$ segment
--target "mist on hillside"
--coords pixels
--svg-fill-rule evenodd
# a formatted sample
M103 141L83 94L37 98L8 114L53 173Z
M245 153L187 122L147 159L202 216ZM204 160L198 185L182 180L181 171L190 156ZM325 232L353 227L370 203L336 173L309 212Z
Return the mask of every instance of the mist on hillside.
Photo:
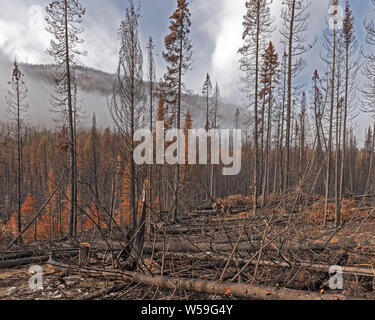
M80 122L80 126L84 128L90 126L92 116L95 112L98 127L105 128L111 126L111 117L108 109L108 105L112 92L112 85L114 77L107 73L93 69L81 67L79 73L81 78L78 91L79 99L82 113ZM25 82L29 92L28 93L27 103L29 104L30 125L50 129L56 127L55 119L56 115L53 111L50 101L52 92L54 88L53 79L53 66L49 65L34 65L22 64L20 67L25 76ZM183 102L183 111L185 114L189 108L192 115L194 128L204 128L204 117L200 116L204 113L205 107L205 101L199 95L185 94ZM5 106L5 96L9 87L8 83L11 79L11 75L13 66L13 62L0 53L0 64L1 70L8 71L1 74L0 79L0 119L6 119ZM220 127L230 129L234 127L234 117L237 107L233 105L224 103L219 105L220 123Z

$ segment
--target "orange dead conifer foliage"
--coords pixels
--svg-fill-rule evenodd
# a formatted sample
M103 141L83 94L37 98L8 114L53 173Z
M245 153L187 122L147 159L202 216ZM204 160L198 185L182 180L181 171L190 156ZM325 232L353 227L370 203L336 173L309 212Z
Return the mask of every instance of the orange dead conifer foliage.
M13 236L17 236L18 232L18 216L17 212L14 212L11 216L7 224L7 229Z
M23 221L23 225L26 225L32 218L35 213L35 201L31 195L29 192L22 206L21 207L21 212ZM24 233L23 238L25 242L29 242L33 240L36 240L35 235L32 228L30 228Z
M38 236L44 239L57 238L62 236L68 232L68 227L70 208L69 200L65 199L61 201L61 206L60 211L56 205L55 210L52 217L47 211L42 217L38 225ZM66 195L69 199L70 195L70 188L68 185L66 191Z
M126 226L130 225L131 221L130 199L130 163L128 163L125 168L124 170L121 187L121 200L120 209L115 219L117 225L122 226Z
M59 193L58 191L46 206L43 214L39 221L37 228L38 237L43 240L48 239L56 239L62 236L64 232L62 229L63 227L62 223L63 219L64 208L66 207L66 201L62 201L61 205L63 210L61 210L58 203ZM47 189L45 193L45 197L48 198L53 192L55 188L55 179L54 174L52 168L51 168L48 173ZM70 192L68 186L66 193L69 194ZM66 219L66 225L68 222ZM67 226L65 231L67 231Z
M159 196L161 195L157 195L156 197L154 196L152 204L152 211L155 212L159 212L159 207L162 210L164 210L164 207L163 198Z
M164 100L163 95L164 94L160 93L159 98L159 102L157 112L157 121L165 121L165 113Z
M341 204L341 214L343 222L348 221L355 217L357 218L369 216L367 215L371 212L368 210L359 210L358 205L355 200L349 199L344 199ZM324 211L324 199L320 199L322 200L315 201L309 210L307 220L311 223L319 224L323 221ZM327 221L333 222L335 219L335 203L329 203L327 213Z
M50 231L51 223L49 215L45 214L43 214L38 224L37 229L38 239L42 240L49 239L51 235L51 229Z
M64 200L63 203L63 209L61 213L60 228L60 234L61 236L68 233L69 222L70 210L70 204L68 200ZM78 226L79 228L79 225Z
M57 230L56 226L52 226L57 224L53 221L57 213L57 198L56 194L55 194L47 205L45 209L44 220L43 222L45 226L45 229L48 229L48 234L53 237L57 235ZM46 195L44 196L49 197L50 194L52 194L55 187L55 183L54 181L55 179L54 174L52 168L49 170L48 177Z
M115 217L115 221L118 226L130 226L132 222L131 212L130 207L130 163L128 163L125 168L124 171L121 186L121 200L120 207ZM137 207L137 218L139 218L141 214L142 206L142 199L139 197ZM147 178L146 181L146 190L149 190L149 183ZM147 192L146 193L146 202L148 197Z
M22 225L26 225L31 219L35 213L35 201L29 192L22 206L21 207L22 221ZM7 229L13 236L17 236L18 234L18 217L17 213L13 213L10 219L7 224ZM23 236L23 241L26 243L36 239L32 228L29 228L25 233Z
M89 217L87 217L86 221L83 225L82 229L85 231L89 231L97 227L101 228L105 228L106 224L105 220L102 215L101 210L93 203L92 202L88 211Z
M247 206L249 207L253 205L253 199L249 197L246 197L242 195L238 194L234 195L231 195L227 197L224 199L219 199L218 201L219 205L222 205L228 207L243 206Z

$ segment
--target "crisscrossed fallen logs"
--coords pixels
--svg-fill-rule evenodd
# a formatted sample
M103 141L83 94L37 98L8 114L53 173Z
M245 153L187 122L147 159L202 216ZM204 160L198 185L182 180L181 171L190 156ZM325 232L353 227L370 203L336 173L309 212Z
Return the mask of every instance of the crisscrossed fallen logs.
M274 260L273 261L265 260L260 260L259 262L254 259L248 264L254 265L258 264L263 266L272 267L285 268L298 267L316 271L328 272L331 266L324 264L316 264L305 262L301 262L290 264L286 262ZM197 260L206 260L223 263L224 265L228 260L228 256L224 255L208 253L204 254L192 254L186 253L169 252L165 253L165 257L175 258ZM341 267L343 274L349 274L358 276L373 277L375 278L375 269L368 268L354 267L347 267L343 266ZM234 257L230 260L235 264L242 265L248 263L249 259L242 258L238 257Z
M184 252L200 253L205 252L231 252L233 248L233 245L229 243L197 243L186 241L178 241L172 238L168 239L166 247L168 251L179 252L183 251ZM332 249L353 248L357 247L355 243L348 243L344 244L340 243L331 243L327 244L323 243L302 244L294 242L290 242L283 245L281 249L288 250L323 250ZM252 252L258 247L252 244L247 241L243 241L238 244L236 252L247 251ZM147 253L151 252L152 250L159 251L164 251L164 243L156 243L153 247L149 246L145 248L144 252Z
M69 270L70 273L77 273L95 277L105 277L137 283L145 285L174 290L186 290L201 293L212 294L258 300L360 300L357 298L341 295L325 294L296 290L285 288L274 288L254 285L225 282L201 280L197 279L177 278L162 276L154 276L133 272L124 272L112 270L95 269L91 268L74 266L60 263L50 258L47 263L51 268L65 270Z

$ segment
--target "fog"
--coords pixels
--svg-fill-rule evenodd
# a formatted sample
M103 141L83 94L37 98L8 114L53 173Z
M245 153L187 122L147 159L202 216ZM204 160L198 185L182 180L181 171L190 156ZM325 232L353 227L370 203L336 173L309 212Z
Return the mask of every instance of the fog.
M81 114L79 126L85 128L90 127L92 116L95 112L98 127L103 129L111 126L112 122L108 108L108 102L110 98L113 78L109 74L92 69L82 72L82 84L78 89L78 97L81 108ZM50 102L54 86L50 76L51 66L42 66L20 65L20 69L25 75L24 80L28 89L27 103L29 104L29 111L30 119L28 124L36 127L50 129L56 127L56 113L52 111L52 106ZM204 99L197 95L188 95L183 100L183 118L189 108L193 121L193 127L202 129L205 125L205 112L206 108ZM5 109L5 98L9 85L8 83L11 79L13 67L13 62L0 53L0 67L2 71L0 78L0 122L7 121ZM241 108L230 104L221 104L218 111L221 116L220 123L222 128L234 128L234 115L238 107L242 110L242 117L246 111Z
M27 102L29 106L29 113L30 117L29 124L37 127L49 129L56 126L54 119L57 115L52 111L52 107L50 102L53 85L47 80L37 74L28 71L28 68L24 68L20 66L21 71L25 74L24 80L28 89ZM79 99L83 114L81 118L81 126L85 127L91 124L92 113L96 114L98 126L104 128L110 126L110 118L107 103L107 98L104 94L97 91L90 92L79 90ZM0 120L7 121L5 109L6 108L5 99L6 94L9 87L8 83L11 79L13 67L13 62L0 53L0 67L3 72L0 75Z

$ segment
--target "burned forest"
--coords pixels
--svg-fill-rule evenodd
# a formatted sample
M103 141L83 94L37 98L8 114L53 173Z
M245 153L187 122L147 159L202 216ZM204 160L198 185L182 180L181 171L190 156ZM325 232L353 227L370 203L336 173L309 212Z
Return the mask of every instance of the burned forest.
M238 10L228 10L228 1L158 0L153 1L123 0L119 8L112 0L102 2L104 16L106 6L113 6L121 19L115 29L101 33L94 17L102 12L96 3L83 0L37 0L43 10L38 11L44 46L25 40L30 59L9 39L3 43L0 30L0 51L6 53L8 63L0 63L2 75L0 114L0 300L134 300L141 301L330 300L374 300L375 293L375 0L333 0L321 1L297 0L239 0ZM225 16L236 11L237 25L231 28ZM113 47L107 47L106 32L111 33ZM236 41L224 43L216 32ZM110 72L100 70L100 65L110 65ZM31 57L36 51L41 58L34 61ZM48 113L50 121L41 121Z

